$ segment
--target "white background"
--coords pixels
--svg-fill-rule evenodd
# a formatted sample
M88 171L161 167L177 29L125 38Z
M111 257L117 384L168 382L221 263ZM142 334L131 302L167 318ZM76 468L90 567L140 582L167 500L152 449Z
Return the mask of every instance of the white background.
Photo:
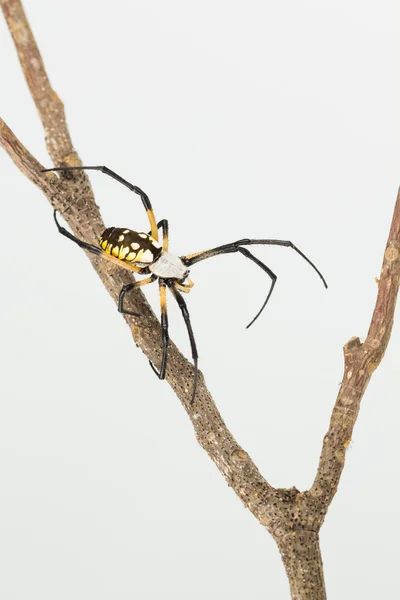
M314 477L322 441L342 375L342 346L353 334L365 337L376 296L376 284L400 178L399 173L399 9L396 1L238 1L71 0L67 3L39 0L24 3L53 86L64 102L74 143L85 164L106 164L145 190L153 201L157 219L169 218L172 252L188 253L247 236L291 239L317 263L329 282L328 292L306 262L286 248L257 248L254 252L278 274L278 285L262 318L248 332L244 328L264 300L269 281L257 267L239 255L216 258L191 269L195 286L188 300L200 353L200 365L228 426L272 485L308 489ZM288 599L289 591L281 561L273 540L242 505L195 440L190 421L166 383L156 379L81 250L57 234L46 198L0 153L1 224L0 570L0 597L6 600L169 599ZM320 535L329 599L395 597L398 587L399 407L400 332L397 320L386 356L365 395L341 483ZM42 164L50 167L40 123L4 22L0 18L1 116ZM107 224L147 231L148 225L139 198L99 173L91 178ZM188 353L186 330L177 309L171 304L172 338ZM157 308L156 285L145 292Z

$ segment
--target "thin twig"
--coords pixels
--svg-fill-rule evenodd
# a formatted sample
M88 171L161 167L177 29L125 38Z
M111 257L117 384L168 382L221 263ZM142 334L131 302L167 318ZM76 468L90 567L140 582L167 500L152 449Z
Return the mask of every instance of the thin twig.
M48 196L53 196L59 193L58 179L54 178L50 179L40 172L43 167L26 149L16 137L3 120L0 118L0 145L9 155L20 171L43 191Z
M366 340L362 345L359 338L353 338L344 346L344 358L345 362L344 375L332 415L328 432L325 436L317 474L310 492L318 501L326 511L337 489L344 466L346 450L350 442L359 411L361 400L373 373L380 363L386 350L391 334L400 281L400 190L399 190L384 256L376 303Z
M24 75L44 127L47 147L50 156L55 164L63 162L72 166L80 163L71 141L65 118L64 106L60 99L51 86L42 59L24 11L20 1L12 0L1 0L1 6L16 48Z

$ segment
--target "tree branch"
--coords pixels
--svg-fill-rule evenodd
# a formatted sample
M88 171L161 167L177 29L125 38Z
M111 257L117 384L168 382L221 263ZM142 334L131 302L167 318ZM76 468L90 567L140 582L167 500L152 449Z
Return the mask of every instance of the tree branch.
M295 488L275 490L262 476L249 456L238 444L224 423L200 374L194 406L190 405L193 376L193 367L171 342L168 355L167 380L182 403L192 422L197 439L244 504L273 536L279 548L289 580L293 600L322 600L326 598L318 533L337 488L344 465L346 449L350 441L359 410L361 399L371 376L383 357L390 337L399 285L400 261L400 193L396 205L383 265L377 301L366 341L361 345L359 338L354 338L345 345L345 369L343 381L334 407L328 432L325 436L317 475L310 491L301 493ZM50 86L41 57L19 0L0 0L1 5L14 40L24 73L44 126L48 151L56 165L80 165L80 160L72 145L65 119L63 104ZM10 129L0 119L0 144L23 173L42 190L50 202L64 217L75 234L89 242L97 242L99 235L105 228L85 173L66 173L59 178L53 173L44 174L40 172L41 166L15 137ZM161 337L160 326L141 291L137 290L127 298L127 308L142 315L139 319L124 315L136 344L155 365L159 365L161 358ZM121 288L132 281L132 274L110 263L89 255L92 264L113 299L117 301Z
M186 409L193 423L197 439L213 460L229 484L261 523L268 527L277 527L277 511L267 511L265 504L278 499L278 492L265 481L248 455L237 443L225 425L200 374L194 409L190 405L193 376L193 367L171 342L168 359L167 379ZM73 230L85 229L75 221L78 213L80 202L69 203L68 181L59 181L56 176L47 177L34 169L42 168L17 139L5 123L0 119L0 146L4 148L22 172L28 176L46 195L51 203L57 210L64 211L64 215ZM135 293L131 305L132 310L140 312L141 316L138 322L129 316L125 318L129 324L135 323L131 328L134 340L150 360L159 365L161 357L160 335L160 326L142 294ZM117 301L120 290L130 280L130 275L125 270L89 255L95 268L112 297ZM85 212L91 212L89 207Z
M346 450L351 440L353 431L359 411L362 398L372 375L384 356L391 335L400 279L400 190L399 190L383 261L377 299L366 340L363 345L357 337L350 339L344 348L344 375L333 411L328 431L325 436L317 474L310 493L317 500L321 510L325 513L337 489L344 466Z
M9 155L19 170L29 179L41 189L48 196L53 196L58 194L58 179L54 178L50 179L39 171L43 168L40 164L26 149L16 137L3 120L0 118L0 145Z
M1 0L1 6L16 48L24 75L44 127L47 147L50 156L55 164L66 163L72 166L81 164L72 145L65 118L64 106L60 99L51 86L42 59L24 11L19 0Z
M220 415L200 373L195 403L193 408L189 405L193 379L193 367L171 342L168 355L167 379L190 416L199 442L208 453L230 485L262 524L266 526L277 526L276 515L266 510L265 502L270 502L276 497L277 491L265 481L247 453L243 451L227 428ZM71 164L71 151L74 156L73 162L80 164L77 154L73 151L61 102L51 88L36 44L19 0L0 0L5 15L17 47L23 71L45 127L49 151L56 163ZM38 172L41 167L4 124L0 131L0 145L6 150L22 172L41 188L51 203L65 218L73 232L89 242L96 240L105 228L96 205L82 175L67 174L60 178L51 173L44 175ZM161 338L160 325L141 291L137 290L127 298L127 305L131 311L142 314L138 320L128 316L124 317L130 327L135 342L152 362L159 366L161 359ZM94 267L113 299L117 301L121 288L132 280L132 275L123 269L89 255ZM47 188L44 182L45 178L49 183Z

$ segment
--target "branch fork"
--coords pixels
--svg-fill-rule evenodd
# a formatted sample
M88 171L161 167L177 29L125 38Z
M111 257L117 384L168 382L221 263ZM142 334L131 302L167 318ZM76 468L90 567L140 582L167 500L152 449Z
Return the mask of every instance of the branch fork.
M200 374L195 404L190 406L192 366L171 342L166 379L176 393L192 422L198 442L203 447L242 502L275 539L287 572L293 600L324 600L326 596L319 542L319 532L330 504L337 490L363 395L373 373L383 358L391 333L399 285L400 263L400 193L396 203L379 282L377 300L367 337L363 344L358 337L351 338L344 347L344 376L333 410L328 431L325 436L316 477L310 491L300 492L295 488L277 490L265 480L246 451L241 448L226 426ZM24 74L44 127L47 148L55 166L78 166L82 163L73 147L66 123L63 104L50 85L38 48L19 0L0 0L1 6L15 44ZM40 173L42 167L0 118L0 144L23 174L40 188L52 206L61 213L74 233L89 243L97 241L100 233L105 229L86 173L66 174ZM160 326L142 292L139 290L126 301L130 311L141 313L140 323L125 315L135 343L152 363L159 364L161 355ZM90 256L94 268L115 302L122 287L132 281L132 275L126 271Z

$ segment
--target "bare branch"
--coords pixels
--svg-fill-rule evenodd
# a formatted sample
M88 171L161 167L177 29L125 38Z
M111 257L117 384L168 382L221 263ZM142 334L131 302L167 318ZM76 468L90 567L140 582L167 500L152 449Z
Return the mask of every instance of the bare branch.
M246 452L241 449L225 425L206 387L202 376L200 377L194 410L190 408L189 402L191 395L193 371L192 365L179 352L172 343L169 353L167 379L188 412L194 426L198 441L208 453L228 482L243 501L263 525L268 526L274 521L274 514L269 514L262 500L266 501L275 495L275 491L263 478ZM65 209L69 195L67 181L60 182L56 176L47 177L39 172L35 172L35 168L40 166L13 134L3 121L0 121L0 144L8 153L20 169L25 174L44 191L51 202L59 210ZM159 324L141 293L135 293L132 303L132 310L140 312L142 316L137 323L129 317L127 319L136 343L151 360L159 364L161 356ZM123 285L132 280L129 273L101 260L93 258L93 265L111 295L116 300ZM64 214L73 230L83 229L82 224L78 225L76 221L78 212L74 209Z
M198 441L208 453L230 485L262 524L271 529L276 528L278 511L267 507L276 496L277 491L265 481L247 453L242 450L225 425L205 385L203 376L200 374L195 403L192 409L189 404L193 378L193 367L171 342L168 357L167 379L186 409L192 421ZM51 88L36 44L19 0L0 0L19 53L21 64L42 119L46 132L49 151L55 161L69 164L79 162L76 153L72 162L67 154L73 152L61 102ZM0 131L0 144L9 154L21 171L43 190L49 200L63 215L74 233L89 241L97 240L99 234L104 228L98 209L82 174L68 174L60 179L52 173L44 175L39 172L40 166L15 137L7 126L3 125ZM125 318L130 327L135 342L155 365L159 365L161 357L160 326L141 291L137 290L127 298L127 306L134 312L140 313L141 317L137 320L129 316ZM89 255L94 267L115 302L122 287L132 281L132 275L125 270ZM48 179L47 188L43 181ZM60 196L54 197L55 190Z
M50 156L55 164L63 162L71 165L80 164L70 138L66 123L63 104L52 88L46 73L42 59L22 6L20 0L0 0L0 3L10 31L12 35L22 68L33 99L41 118L45 132L47 148Z
M350 442L360 407L361 400L374 370L378 367L385 353L391 334L399 287L400 261L400 190L396 202L391 226L385 250L377 299L367 337L363 345L358 338L352 338L344 347L345 366L343 379L333 411L328 432L325 436L317 474L310 493L318 502L325 513L337 489L342 471L344 467L346 450Z
M39 186L46 195L53 195L57 194L58 182L57 178L50 179L39 171L43 168L40 164L27 150L15 136L2 119L0 117L0 146L7 152L21 172L25 175L34 183Z
M249 456L237 443L223 421L200 373L194 407L190 405L193 377L193 367L171 342L168 357L167 380L181 401L191 420L198 440L243 503L272 535L277 543L288 575L293 600L322 600L326 598L318 533L337 488L344 465L346 452L358 414L362 397L371 376L383 357L390 337L399 285L400 271L400 192L397 200L383 264L377 301L366 341L361 345L359 338L354 338L345 345L345 368L344 377L332 415L329 429L324 439L317 475L309 492L300 493L296 488L274 489L262 476ZM80 160L73 148L66 124L63 105L51 87L38 49L19 0L0 0L1 5L14 40L24 73L44 126L49 153L56 164L79 165ZM41 166L15 137L10 129L0 119L0 144L23 173L44 192L50 203L61 212L74 233L86 241L97 242L104 226L89 183L85 174L66 173L59 178L53 173L40 173ZM135 343L156 366L160 365L162 349L159 323L141 291L137 290L127 298L127 309L140 314L140 318L124 317L130 328ZM117 301L121 288L132 281L132 274L111 263L89 255L92 264L113 299Z

